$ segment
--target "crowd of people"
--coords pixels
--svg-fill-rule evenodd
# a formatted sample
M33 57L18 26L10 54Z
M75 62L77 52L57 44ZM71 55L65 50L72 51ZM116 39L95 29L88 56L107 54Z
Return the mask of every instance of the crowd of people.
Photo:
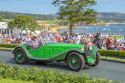
M47 42L56 42L65 43L80 44L92 45L96 45L97 47L101 49L114 50L125 51L125 38L123 37L117 38L116 36L110 35L104 35L98 32L98 33L93 34L77 33L73 33L70 37L68 32L61 33L57 32L53 33L55 32L42 32L38 34L33 33L23 34L17 34L19 35L11 34L13 35L1 34L0 32L0 43L14 44L18 44L27 43L30 45L32 45L33 48L37 48L39 46L37 45L43 44Z

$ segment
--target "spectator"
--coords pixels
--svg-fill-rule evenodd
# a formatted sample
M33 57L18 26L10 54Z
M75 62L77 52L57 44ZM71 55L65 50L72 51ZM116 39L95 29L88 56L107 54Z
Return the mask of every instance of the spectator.
M39 47L39 42L40 42L38 38L36 37L38 36L32 36L31 40L28 42L28 45L34 49L38 47Z
M91 45L95 44L96 45L100 48L102 47L103 49L114 50L118 50L120 51L125 50L125 39L124 37L120 38L114 37L114 35L101 35L101 33L93 34L89 34L81 33L83 34L75 33L71 36L69 36L67 32L63 33L59 33L59 32L57 33L43 32L39 34L33 37L34 36L29 36L33 34L32 33L30 34L17 34L16 36L14 35L1 34L0 32L0 41L1 39L0 43L19 44L25 43L26 42L30 42L28 43L32 46L30 47L37 48L40 44L39 42L42 41L42 43L45 43L49 41L55 42L66 43L81 44ZM36 42L37 40L38 42Z

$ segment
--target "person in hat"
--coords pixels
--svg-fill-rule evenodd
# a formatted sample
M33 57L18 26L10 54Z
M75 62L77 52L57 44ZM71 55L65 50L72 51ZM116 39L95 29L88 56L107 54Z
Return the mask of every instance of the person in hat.
M39 47L40 43L40 41L37 36L38 35L33 35L28 43L28 45L34 49L38 47Z

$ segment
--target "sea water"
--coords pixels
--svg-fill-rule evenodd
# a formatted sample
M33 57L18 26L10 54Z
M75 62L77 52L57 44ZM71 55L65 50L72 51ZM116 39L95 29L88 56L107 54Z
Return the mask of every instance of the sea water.
M93 33L100 32L104 34L113 34L120 35L118 34L123 35L125 36L125 24L112 24L110 25L106 25L100 26L96 25L90 26L77 26L74 30L73 28L73 32L78 33ZM61 32L68 31L68 29L61 29L63 30L58 30Z

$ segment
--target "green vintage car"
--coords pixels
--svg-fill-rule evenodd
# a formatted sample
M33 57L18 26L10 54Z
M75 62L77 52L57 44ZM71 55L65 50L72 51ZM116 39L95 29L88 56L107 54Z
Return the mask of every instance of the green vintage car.
M53 61L64 61L68 66L71 70L77 71L83 68L85 65L86 64L90 66L97 66L100 60L100 54L98 52L98 48L95 46L89 46L77 44L73 44L59 43L44 43L46 44L41 44L38 48L34 49L29 46L30 45L24 44L20 45L15 48L13 52L14 56L15 62L19 64L23 64L28 61L30 60L34 60L39 62L43 62L45 63Z

